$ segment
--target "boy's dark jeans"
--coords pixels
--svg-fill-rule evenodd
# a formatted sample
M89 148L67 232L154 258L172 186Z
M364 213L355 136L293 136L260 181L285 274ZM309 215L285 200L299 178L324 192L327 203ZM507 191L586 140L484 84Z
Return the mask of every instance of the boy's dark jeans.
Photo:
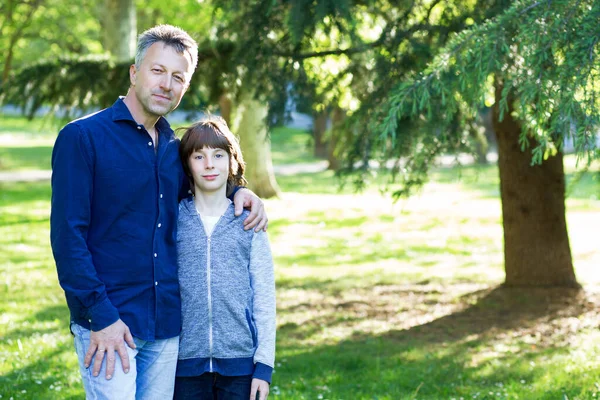
M177 377L175 381L174 398L176 400L248 400L250 396L250 392L252 379L252 375L238 376L225 376L215 373L205 373L201 375L193 377Z

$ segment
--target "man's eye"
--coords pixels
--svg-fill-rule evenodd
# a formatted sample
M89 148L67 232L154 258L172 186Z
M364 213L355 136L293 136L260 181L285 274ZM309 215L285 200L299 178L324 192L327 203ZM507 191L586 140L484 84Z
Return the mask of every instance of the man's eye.
M174 76L174 77L178 82L183 83L184 81L183 77L179 76L175 75L177 76Z

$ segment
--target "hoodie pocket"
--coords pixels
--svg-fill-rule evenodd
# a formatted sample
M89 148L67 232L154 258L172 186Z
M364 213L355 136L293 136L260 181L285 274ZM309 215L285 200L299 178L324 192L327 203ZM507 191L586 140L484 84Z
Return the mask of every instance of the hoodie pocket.
M257 338L256 329L252 320L250 313L250 312L246 307L245 311L246 319L252 337L253 347L256 348L257 344Z

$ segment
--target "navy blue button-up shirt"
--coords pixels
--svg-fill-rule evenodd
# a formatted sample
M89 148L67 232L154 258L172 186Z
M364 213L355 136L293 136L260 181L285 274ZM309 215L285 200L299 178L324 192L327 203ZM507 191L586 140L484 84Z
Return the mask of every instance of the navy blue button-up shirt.
M155 126L160 134L156 150L145 127L136 123L122 99L118 99L112 107L70 123L61 130L54 146L52 160L51 244L57 267L59 281L64 290L73 322L96 331L104 328L121 318L129 327L134 336L146 340L162 339L177 336L181 328L181 308L177 275L176 228L179 199L187 189L187 183L178 155L179 141L164 118L160 118Z

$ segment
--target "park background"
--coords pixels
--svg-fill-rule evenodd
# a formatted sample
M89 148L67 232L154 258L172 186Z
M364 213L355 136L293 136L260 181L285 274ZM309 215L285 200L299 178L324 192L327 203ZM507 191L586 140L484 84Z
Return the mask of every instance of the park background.
M277 277L278 327L276 367L270 397L286 399L593 399L600 395L600 169L598 146L600 3L592 1L417 0L379 1L323 0L257 1L5 0L0 4L0 49L2 69L0 139L0 399L83 399L63 293L59 286L49 245L50 155L58 130L68 119L105 107L126 92L136 34L158 23L177 24L193 34L199 42L200 60L192 86L171 120L177 127L207 111L224 115L240 138L248 166L249 186L265 199Z

